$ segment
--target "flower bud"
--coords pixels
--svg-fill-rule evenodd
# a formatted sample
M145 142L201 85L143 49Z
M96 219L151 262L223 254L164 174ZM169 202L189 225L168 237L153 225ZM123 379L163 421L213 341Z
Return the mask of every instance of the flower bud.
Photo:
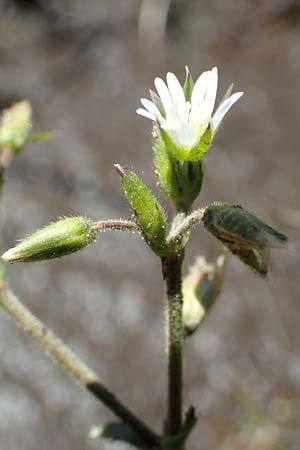
M51 259L64 256L78 251L84 248L96 240L96 233L92 230L93 221L89 218L80 216L61 219L39 230L19 243L16 247L10 249L2 255L2 259L9 262L13 262L17 261L24 262L31 262Z
M164 255L166 251L166 219L164 211L158 201L152 193L135 173L117 164L115 166L122 179L122 185L128 201L136 217L137 222L147 243L156 254L160 256Z
M189 210L191 208L192 204L199 194L201 190L203 178L202 163L201 161L195 162L186 161L180 162L170 153L160 134L154 135L154 161L156 169L156 174L158 178L160 187L167 196L175 205L177 209Z
M7 147L16 153L18 153L23 150L24 147L28 141L31 128L31 120L32 110L31 106L29 102L24 100L15 104L8 109L3 112L0 122L0 149Z
M263 276L267 276L268 270L269 248L281 248L287 241L287 237L266 224L253 215L246 211L241 206L219 203L215 203L205 208L202 220L205 227L218 239L235 255L247 265L251 267L256 272Z
M221 254L217 259L215 263L208 263L204 257L198 257L192 267L190 268L189 273L183 280L182 286L183 300L183 322L186 334L189 335L193 334L198 328L215 302L222 288L225 263L225 255Z

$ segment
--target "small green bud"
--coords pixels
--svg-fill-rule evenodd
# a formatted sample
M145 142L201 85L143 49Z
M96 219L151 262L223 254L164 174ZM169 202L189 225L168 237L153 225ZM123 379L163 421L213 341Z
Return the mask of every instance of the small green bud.
M9 148L16 153L21 152L28 141L31 129L31 123L32 109L30 103L25 100L15 104L8 109L4 111L0 120L0 149L8 147Z
M202 161L194 162L187 161L183 162L176 160L169 151L160 135L155 133L154 138L154 161L156 169L156 173L158 178L160 187L167 196L175 205L177 209L189 210L191 208L192 204L199 194L201 190L203 178Z
M268 271L269 248L281 248L287 241L287 237L266 224L253 215L246 211L240 206L221 203L215 203L205 208L202 220L205 227L218 239L235 255L256 272L265 277Z
M183 322L185 329L186 335L191 335L196 331L204 320L220 293L223 284L224 272L226 258L224 254L222 254L217 259L215 263L208 263L204 257L198 257L193 265L190 269L188 274L183 280L182 286L183 300Z
M137 222L147 243L156 254L160 256L164 256L166 252L166 226L167 228L165 213L158 201L152 193L135 173L117 164L116 163L115 167L122 179L122 185L128 201L136 217Z
M61 219L44 227L25 239L15 247L10 249L1 256L3 260L9 262L32 262L51 259L64 256L78 251L84 248L96 240L96 233L92 228L93 222L90 218L80 216Z

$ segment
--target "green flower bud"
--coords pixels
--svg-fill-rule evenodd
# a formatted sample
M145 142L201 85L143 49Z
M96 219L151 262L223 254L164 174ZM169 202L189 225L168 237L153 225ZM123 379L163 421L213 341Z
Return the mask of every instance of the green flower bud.
M31 129L31 122L32 110L31 106L29 102L24 100L15 104L8 109L3 112L0 122L0 148L8 147L9 148L16 153L18 153L23 150L24 147L28 142Z
M154 160L156 171L160 186L163 191L175 205L177 209L189 210L191 208L192 204L199 194L201 190L203 178L202 163L201 161L195 162L188 162L190 161L181 162L174 158L168 149L159 133L154 136Z
M205 208L202 220L205 227L218 239L235 255L247 265L251 267L256 272L263 276L267 275L268 271L269 249L282 247L287 241L287 237L266 224L253 215L244 210L241 206L219 203L215 203Z
M122 179L122 185L128 201L136 217L137 222L147 243L156 254L160 256L164 256L166 252L166 219L164 211L158 201L152 193L135 173L117 164L115 166Z
M37 231L33 234L25 239L15 247L10 249L1 256L4 261L13 262L17 261L24 262L31 262L51 259L64 256L78 251L84 248L96 240L96 233L92 228L93 222L90 218L80 216L61 219Z
M183 300L183 322L185 329L186 335L191 335L197 330L206 317L211 308L215 302L221 290L223 283L225 263L226 258L225 255L220 255L214 264L207 262L205 258L201 257L198 257L192 267L190 268L189 273L183 280L182 286Z

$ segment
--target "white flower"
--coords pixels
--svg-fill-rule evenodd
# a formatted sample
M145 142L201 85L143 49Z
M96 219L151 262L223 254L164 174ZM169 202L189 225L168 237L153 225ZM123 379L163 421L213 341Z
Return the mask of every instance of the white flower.
M176 158L182 160L198 160L202 158L207 151L215 134L219 127L221 122L225 115L233 105L243 94L243 91L231 95L232 85L228 89L223 99L213 115L217 91L218 77L218 72L216 66L213 69L202 73L193 86L190 98L186 98L185 89L187 82L192 83L188 68L186 68L187 72L187 79L184 87L182 87L177 78L173 73L167 73L167 84L160 78L156 78L154 83L159 96L152 94L152 101L142 98L141 102L145 109L139 108L137 113L158 123L160 130L166 133L171 140L176 150Z

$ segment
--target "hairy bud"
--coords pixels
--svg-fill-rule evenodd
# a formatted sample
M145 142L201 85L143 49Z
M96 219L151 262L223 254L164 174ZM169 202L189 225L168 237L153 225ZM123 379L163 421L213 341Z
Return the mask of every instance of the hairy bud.
M135 173L117 164L115 166L122 179L122 185L128 201L136 217L137 222L147 243L156 254L160 256L164 255L166 251L166 219L164 211L158 201L152 193Z
M93 221L89 218L80 216L61 219L37 231L33 234L22 241L16 246L8 250L2 255L2 259L9 262L32 262L51 259L61 257L78 251L84 248L96 240L96 232L92 229Z
M31 129L31 120L32 110L31 106L29 102L24 100L15 104L8 109L3 112L0 122L0 148L9 148L16 153L18 153L23 150L28 141Z
M253 215L246 211L240 206L221 203L215 203L205 208L202 220L205 227L218 239L235 255L247 265L251 267L256 272L263 276L267 275L268 271L269 249L282 247L287 241L287 237L283 234L277 231Z

